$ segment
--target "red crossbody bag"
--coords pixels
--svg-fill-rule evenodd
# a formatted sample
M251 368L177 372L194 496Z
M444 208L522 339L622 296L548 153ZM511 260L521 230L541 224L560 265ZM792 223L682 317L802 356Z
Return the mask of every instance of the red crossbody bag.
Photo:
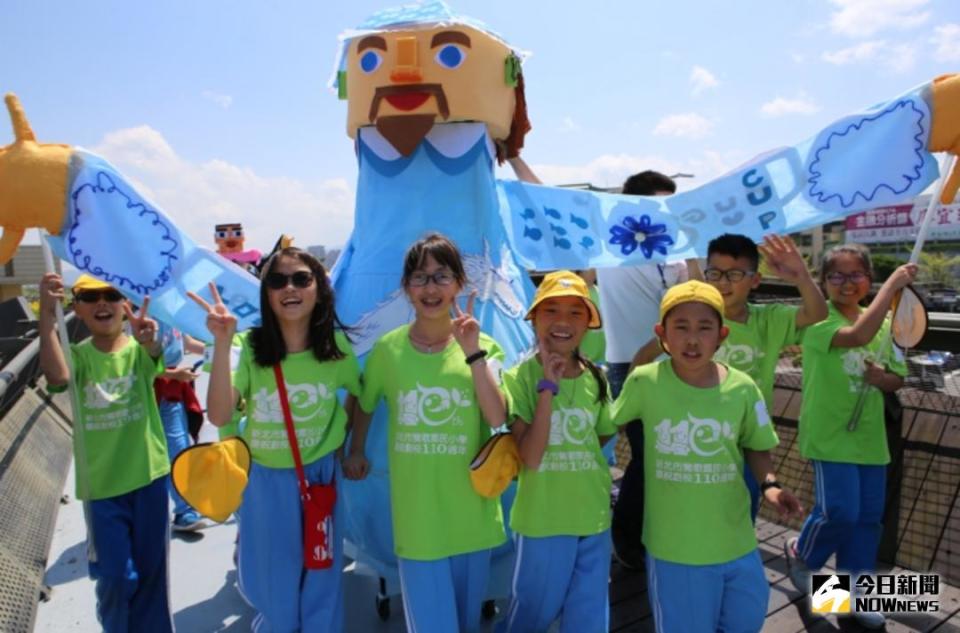
M283 413L286 430L297 473L303 510L304 567L308 569L326 569L333 566L333 542L333 511L336 499L335 472L329 484L308 484L306 479L288 400L282 370L279 363L274 366L279 399Z

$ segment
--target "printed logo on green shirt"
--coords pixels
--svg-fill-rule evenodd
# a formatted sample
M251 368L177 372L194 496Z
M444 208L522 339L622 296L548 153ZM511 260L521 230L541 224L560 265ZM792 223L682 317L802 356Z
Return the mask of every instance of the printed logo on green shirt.
M849 382L848 386L850 393L858 393L862 385L867 360L872 360L873 355L861 348L852 348L842 355L843 371L849 376Z
M737 368L748 373L754 370L755 362L765 357L765 351L746 344L736 344L724 343L717 351L714 356L714 360Z
M552 412L549 439L549 445L554 446L561 445L567 442L577 445L582 445L590 439L596 422L595 414L582 408L564 408L560 407Z
M89 381L83 389L84 397L84 428L88 431L103 431L114 430L145 419L147 414L142 402L131 397L134 393L135 375L122 376L124 377L109 378L101 382Z
M125 404L129 399L130 394L135 378L134 374L122 377L110 378L102 382L90 382L85 385L84 390L85 401L83 406L89 409L105 409L117 405Z
M455 388L449 390L442 387L425 387L417 383L417 389L405 392L401 391L398 395L398 421L399 425L414 426L421 423L434 427L451 423L458 426L463 424L459 409L470 409L473 405L467 394Z
M264 450L280 450L289 446L289 440L284 427L272 428L261 428L260 423L284 425L284 418L277 389L262 387L251 396L252 408L252 417L258 424L249 431L249 439L252 448ZM334 390L324 383L286 384L292 419L295 423L306 423L316 420L330 420L336 403ZM327 436L327 424L322 426L305 426L297 428L296 433L301 451L320 445Z
M691 453L703 457L711 457L721 453L724 449L724 440L734 439L734 435L732 427L729 422L722 422L707 418L701 419L688 414L689 420L683 420L674 425L670 419L665 419L654 428L657 435L656 449L660 454L686 456Z

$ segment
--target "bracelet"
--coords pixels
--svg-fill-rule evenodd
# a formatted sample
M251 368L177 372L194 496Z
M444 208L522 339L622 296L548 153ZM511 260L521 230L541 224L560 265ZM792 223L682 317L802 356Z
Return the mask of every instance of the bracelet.
M767 489L774 488L782 490L782 486L779 482L775 480L765 481L760 484L760 490L761 494L765 493Z
M486 350L480 350L466 357L465 361L467 365L471 365L475 362L486 357L488 353Z
M550 391L554 396L558 395L559 391L559 386L554 382L545 378L538 381L536 386L536 390L538 393L542 392L546 390Z

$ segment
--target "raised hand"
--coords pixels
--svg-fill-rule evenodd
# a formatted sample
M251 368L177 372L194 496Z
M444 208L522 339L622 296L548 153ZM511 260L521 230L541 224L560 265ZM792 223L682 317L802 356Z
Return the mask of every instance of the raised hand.
M452 305L454 315L453 322L453 336L467 357L480 350L479 340L480 332L480 326L473 314L476 295L475 289L468 296L465 312L461 310L456 299Z
M899 290L911 283L916 279L918 268L916 264L910 263L897 267L884 284L889 286L894 290Z
M224 304L215 284L211 282L208 287L214 302L212 305L195 293L188 291L186 295L207 312L206 326L216 340L225 341L230 341L236 331L237 319Z
M567 362L567 358L561 354L551 351L547 337L542 337L539 342L539 353L544 375L546 379L556 383L563 377Z
M146 295L138 312L134 313L128 300L123 303L123 308L129 322L133 336L142 345L148 346L155 343L158 330L158 326L157 322L147 316L150 297Z
M56 273L46 273L42 278L40 282L40 295L39 300L41 312L47 312L51 315L55 315L56 306L65 298L65 290L61 276Z
M805 261L791 238L774 235L769 235L764 237L764 243L758 246L758 250L763 254L769 268L779 277L785 281L796 284L805 277L809 277L809 272Z

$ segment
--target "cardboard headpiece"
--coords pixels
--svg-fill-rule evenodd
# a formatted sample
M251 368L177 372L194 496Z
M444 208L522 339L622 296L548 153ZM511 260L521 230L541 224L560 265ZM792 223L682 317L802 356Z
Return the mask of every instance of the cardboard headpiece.
M374 126L401 155L410 156L435 123L477 121L485 123L492 139L504 142L508 156L516 155L524 135L530 128L526 115L520 66L524 53L513 48L479 21L454 14L443 1L430 0L377 12L357 28L341 35L340 48L331 85L348 103L347 134L354 139L360 127Z

